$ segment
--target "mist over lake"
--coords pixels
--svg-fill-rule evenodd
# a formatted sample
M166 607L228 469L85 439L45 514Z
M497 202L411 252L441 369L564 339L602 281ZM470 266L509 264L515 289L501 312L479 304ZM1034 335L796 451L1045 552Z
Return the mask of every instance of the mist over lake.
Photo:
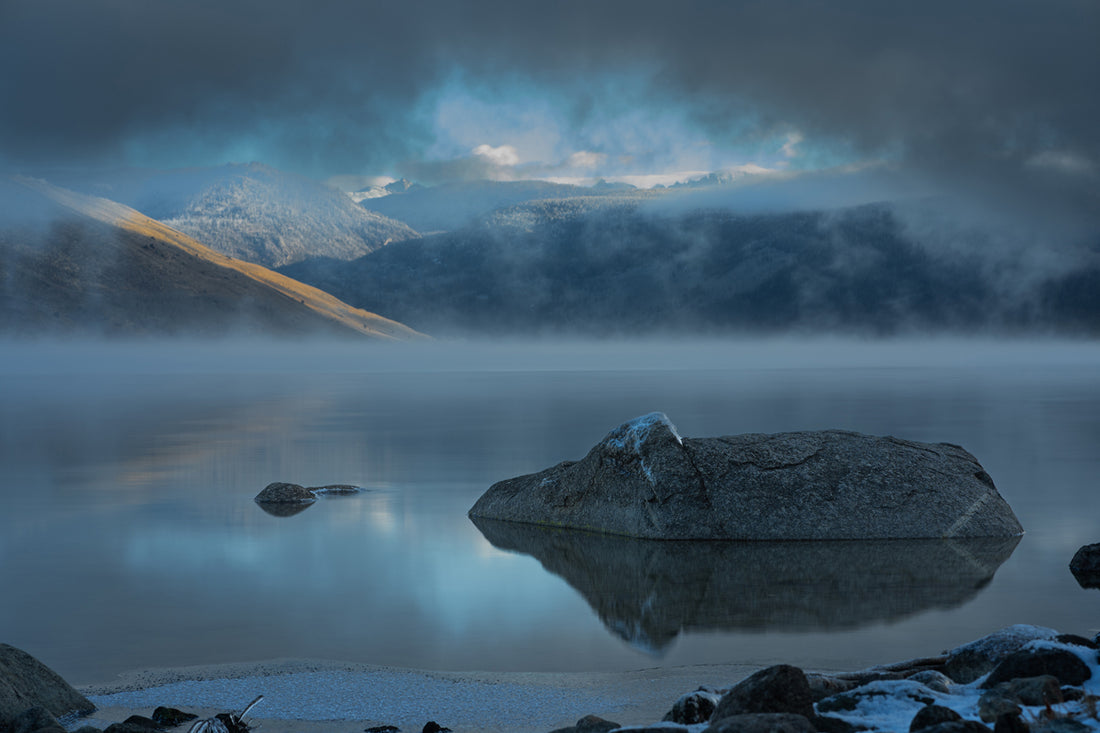
M1100 347L1085 342L775 341L451 343L391 346L317 342L5 343L0 374L0 464L6 468L0 517L0 622L7 643L29 649L73 683L100 681L127 669L292 657L337 659L407 667L461 670L586 671L729 662L847 668L930 654L1015 622L1093 635L1100 595L1080 588L1067 568L1076 547L1095 541L1095 478L1100 471ZM585 535L495 532L470 522L465 512L493 482L580 457L619 423L656 409L665 412L685 437L834 428L963 446L978 458L1027 531L1017 543L740 543L697 549ZM270 516L252 498L271 481L360 485L362 494L322 498L295 516Z

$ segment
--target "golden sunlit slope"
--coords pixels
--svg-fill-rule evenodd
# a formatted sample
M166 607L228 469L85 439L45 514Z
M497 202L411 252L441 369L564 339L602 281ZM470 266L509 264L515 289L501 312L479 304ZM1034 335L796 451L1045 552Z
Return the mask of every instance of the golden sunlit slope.
M424 337L402 324L350 306L324 292L259 266L222 255L181 233L120 204L58 188L40 180L19 177L0 182L0 291L6 330L30 330L49 326L87 330L97 326L109 333L223 333L234 331L295 334L352 332L389 340L404 340Z

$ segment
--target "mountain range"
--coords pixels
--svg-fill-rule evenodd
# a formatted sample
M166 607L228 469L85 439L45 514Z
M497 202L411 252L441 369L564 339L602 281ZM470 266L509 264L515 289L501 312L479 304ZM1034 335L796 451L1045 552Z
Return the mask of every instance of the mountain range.
M60 186L124 204L194 238L221 253L268 267L282 266L313 256L354 259L392 242L417 237L417 233L407 225L356 205L347 195L318 182L256 163L164 171L132 170L59 172L48 175L48 180Z
M259 266L219 254L182 233L117 202L72 192L34 178L0 178L0 332L35 336L53 333L126 336L145 335L226 335L256 333L287 335L340 335L392 340L416 339L421 335L398 323L346 305L330 295Z
M26 177L0 180L0 331L32 333L42 330L93 330L110 333L231 332L235 329L282 333L350 332L387 337L502 335L808 334L1045 333L1100 336L1100 238L1097 234L1038 247L1006 226L982 230L953 220L953 202L927 198L846 205L809 205L777 207L782 177L754 189L729 176L713 175L679 188L645 190L616 184L584 186L536 181L478 181L427 187L400 180L357 205L351 194L258 164L165 172L57 173L49 182Z
M657 214L636 197L601 197L602 207L583 197L530 202L502 209L463 229L393 244L349 263L316 257L279 270L358 306L377 311L431 333L639 335L643 334L825 332L864 334L1056 332L1070 334L1100 334L1100 246L1080 248L1056 261L1036 263L1032 252L971 240L965 229L926 237L913 217L937 217L937 202L920 202L919 206L884 203L834 209L748 214L709 209Z

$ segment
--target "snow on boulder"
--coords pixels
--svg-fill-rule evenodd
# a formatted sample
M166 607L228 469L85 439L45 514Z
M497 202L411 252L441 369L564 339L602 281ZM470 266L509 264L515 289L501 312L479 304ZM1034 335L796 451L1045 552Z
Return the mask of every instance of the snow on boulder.
M543 471L495 483L471 508L469 516L555 526L654 539L797 540L822 539L876 539L1016 536L1023 528L978 461L964 449L947 443L932 444L835 430L682 439L664 413L650 413L615 428L579 462L566 461Z

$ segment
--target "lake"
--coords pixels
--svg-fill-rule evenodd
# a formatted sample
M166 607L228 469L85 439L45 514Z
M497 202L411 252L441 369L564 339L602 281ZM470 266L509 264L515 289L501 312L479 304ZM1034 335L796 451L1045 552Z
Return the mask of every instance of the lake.
M850 668L932 654L1012 623L1031 623L1091 636L1100 628L1100 591L1080 589L1067 565L1079 545L1100 541L1100 347L1087 343L856 342L816 341L474 344L391 346L300 343L4 344L0 378L0 498L0 641L28 650L75 684L100 682L129 669L285 658L322 658L426 669L513 671L595 671L728 662ZM667 544L469 521L465 512L492 482L581 457L615 425L654 410L664 411L685 437L832 428L962 445L979 459L1027 530L1017 542ZM362 486L360 495L325 497L294 516L271 516L252 499L272 481Z

